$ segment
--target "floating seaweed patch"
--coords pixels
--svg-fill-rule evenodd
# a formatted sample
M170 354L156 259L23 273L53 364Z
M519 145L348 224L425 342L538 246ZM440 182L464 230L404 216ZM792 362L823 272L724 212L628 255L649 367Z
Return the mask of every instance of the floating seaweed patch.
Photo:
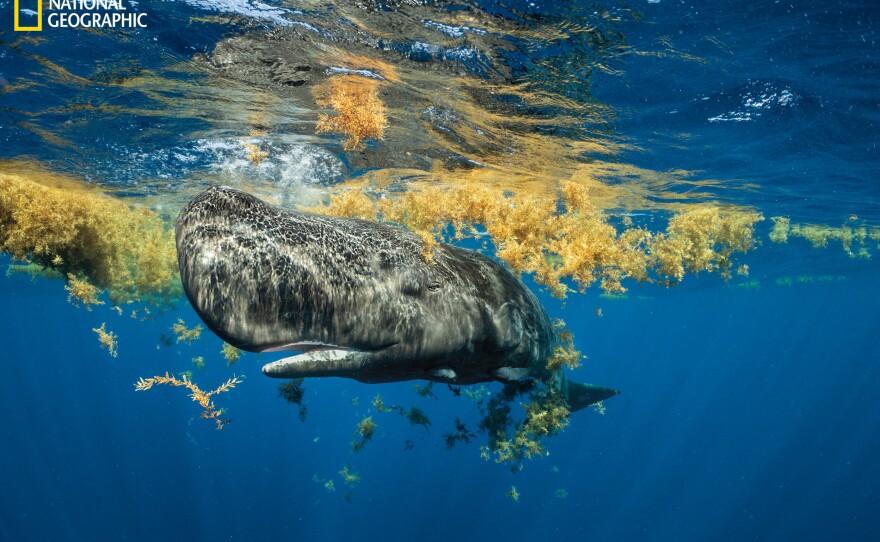
M178 318L177 322L171 326L171 331L177 336L177 342L184 342L189 345L195 340L200 338L202 330L201 324L197 324L194 328L187 328L183 318Z
M770 217L773 224L772 228L769 234L769 239L775 243L787 243L788 241L790 229L790 219L786 217L775 217Z
M345 76L332 78L329 82L327 88L320 92L317 101L319 105L333 108L335 115L322 114L319 118L316 127L316 133L340 133L348 137L343 143L344 150L359 150L363 148L363 141L370 139L383 139L384 131L388 124L385 107L380 98L374 82L359 81L359 78Z
M320 477L316 474L313 474L312 479L314 482L321 486L326 490L331 493L336 491L334 480L330 479L325 479Z
M267 159L269 152L261 150L259 146L253 143L241 143L242 147L247 151L247 157L250 162L255 166L259 165L266 157Z
M396 412L401 416L405 418L413 425L422 425L427 431L431 423L425 412L417 407L412 406L408 409L398 405L386 405L382 396L378 395L373 399L372 404L374 408L377 412ZM426 389L430 392L430 386L423 386L425 387L416 386L417 389ZM430 396L434 396L432 391Z
M718 272L727 280L731 279L733 264L733 254L749 252L754 246L754 225L764 219L759 213L740 210L724 210L710 206L694 206L675 214L669 221L666 232L656 235L651 250L656 262L657 273L670 282L681 282L686 272L695 274L701 271Z
M412 405L409 410L404 411L402 414L412 425L419 425L428 430L431 423L424 411Z
M139 299L161 304L177 298L181 293L172 230L160 217L148 209L131 207L72 180L40 171L31 171L25 174L11 174L0 171L0 251L11 254L16 260L33 262L107 291L111 300L117 304Z
M32 262L24 263L10 263L7 268L6 275L8 278L14 274L24 274L29 276L33 281L38 277L49 279L62 279L66 276L55 269L46 267Z
M443 437L447 450L454 448L460 441L468 445L473 438L476 438L476 434L470 431L464 423L457 416L455 419L455 431L450 433L444 434Z
M85 279L79 278L72 274L67 274L68 283L64 286L68 293L68 302L78 307L83 306L90 312L93 305L102 305L105 303L99 299L100 289L90 283Z
M515 486L511 486L511 488L507 493L508 498L515 502L518 502L520 498L520 494Z
M185 387L191 391L190 397L203 408L202 418L215 420L217 430L222 430L231 420L221 418L224 410L216 408L211 398L215 394L227 392L243 382L243 377L233 377L212 391L206 393L190 380L191 375L183 373L180 380L166 372L164 376L156 376L145 379L141 377L135 385L136 391L145 391L150 389L155 385L166 385L176 387Z
M356 440L351 443L353 452L361 452L365 446L374 436L377 425L373 420L371 415L359 421L356 432L357 437Z
M414 384L414 388L420 397L430 397L436 399L436 395L434 394L433 389L434 381L429 381L424 384Z
M385 220L403 225L427 238L438 238L451 226L457 238L476 237L483 228L496 246L496 255L516 273L532 273L537 282L548 287L553 295L564 298L569 290L566 281L572 282L583 292L597 281L604 292L625 292L622 280L631 279L637 282L655 281L665 284L679 283L686 273L718 272L726 279L731 278L736 254L745 253L754 248L754 225L764 217L753 211L707 205L693 205L673 214L664 232L652 232L640 227L631 227L618 231L605 214L592 205L588 188L573 182L562 182L558 200L514 193L500 188L481 186L419 186L400 193L375 190L375 198L355 189L332 195L327 206L316 210L333 215Z
M484 400L490 396L490 392L487 386L483 385L479 385L475 386L470 386L463 390L462 393L466 398L470 400L478 403Z
M848 223L837 227L819 224L808 224L792 223L788 217L772 217L773 225L768 238L775 243L787 243L790 238L801 238L806 240L815 248L826 248L831 241L839 242L846 253L851 257L870 258L871 254L869 248L870 242L874 242L880 248L880 227L866 225L855 216L850 216Z
M570 409L563 396L555 389L542 383L530 382L506 384L501 393L495 395L484 407L480 429L488 435L489 442L481 448L481 457L487 460L492 459L496 462L509 464L513 470L519 470L524 460L546 455L544 439L554 436L569 426ZM525 419L517 421L512 418L512 409L510 404L516 397L528 393L528 402L521 404L525 415Z
M375 398L373 399L372 404L377 412L392 412L393 408L385 406L384 399L381 394L377 394Z
M305 422L308 412L308 408L303 402L305 392L303 384L303 379L293 379L278 386L279 396L283 398L289 404L293 404L297 405L299 412L298 416L301 421Z
M760 281L756 279L745 281L737 284L736 287L741 290L752 291L760 289L761 285Z
M102 348L107 350L110 355L115 358L117 357L118 341L117 335L113 332L106 329L106 323L102 323L99 328L94 328L91 330L98 334L98 338Z
M574 348L574 341L572 332L566 328L563 321L557 319L554 324L558 339L558 345L551 356L548 359L546 365L547 370L552 372L560 370L564 367L574 370L580 367L581 359L585 357L581 352Z
M227 343L224 343L222 347L222 353L224 357L227 361L227 366L231 366L237 362L241 358L242 351L238 349Z
M349 465L345 465L339 472L339 474L342 478L345 483L350 486L354 486L360 483L361 479L360 475L353 470Z

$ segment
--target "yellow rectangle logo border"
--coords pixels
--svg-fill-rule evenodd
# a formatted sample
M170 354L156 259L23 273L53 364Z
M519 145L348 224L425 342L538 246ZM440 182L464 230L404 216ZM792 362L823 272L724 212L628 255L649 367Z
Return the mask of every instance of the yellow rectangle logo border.
M42 31L42 0L37 0L37 14L38 22L36 26L20 26L20 11L19 0L14 0L14 31Z

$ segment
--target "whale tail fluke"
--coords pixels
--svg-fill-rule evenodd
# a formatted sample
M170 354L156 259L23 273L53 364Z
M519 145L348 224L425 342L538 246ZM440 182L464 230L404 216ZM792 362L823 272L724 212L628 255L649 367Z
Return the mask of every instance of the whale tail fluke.
M563 372L560 371L557 382L557 387L566 399L572 412L582 409L619 394L622 392L612 388L575 382L568 379Z

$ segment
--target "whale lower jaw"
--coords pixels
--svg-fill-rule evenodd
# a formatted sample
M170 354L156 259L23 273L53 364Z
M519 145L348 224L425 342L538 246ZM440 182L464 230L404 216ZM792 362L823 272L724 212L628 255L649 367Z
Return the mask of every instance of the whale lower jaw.
M322 348L312 350L266 364L262 368L262 372L269 377L278 378L300 378L320 376L351 376L364 368L367 364L368 354L361 351L342 348Z
M315 341L301 341L263 349L263 352L277 352L293 350L299 350L303 352L264 365L262 371L265 375L275 378L298 378L332 376L341 376L364 380L373 378L370 369L383 359L386 350L396 345L397 343L382 345L375 349L366 350Z

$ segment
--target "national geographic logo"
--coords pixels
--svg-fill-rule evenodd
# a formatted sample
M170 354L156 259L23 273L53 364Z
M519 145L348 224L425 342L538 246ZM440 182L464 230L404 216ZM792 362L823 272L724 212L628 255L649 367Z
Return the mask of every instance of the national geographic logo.
M48 15L45 20L50 28L146 28L146 13L130 12L121 0L48 0ZM43 31L43 0L14 0L14 31Z
M21 4L27 4L29 0L14 0L14 31L42 31L42 0L32 0L33 6L27 6L21 7ZM36 24L31 23L36 16ZM23 24L22 19L26 20L28 24ZM29 9L34 6L37 9Z

